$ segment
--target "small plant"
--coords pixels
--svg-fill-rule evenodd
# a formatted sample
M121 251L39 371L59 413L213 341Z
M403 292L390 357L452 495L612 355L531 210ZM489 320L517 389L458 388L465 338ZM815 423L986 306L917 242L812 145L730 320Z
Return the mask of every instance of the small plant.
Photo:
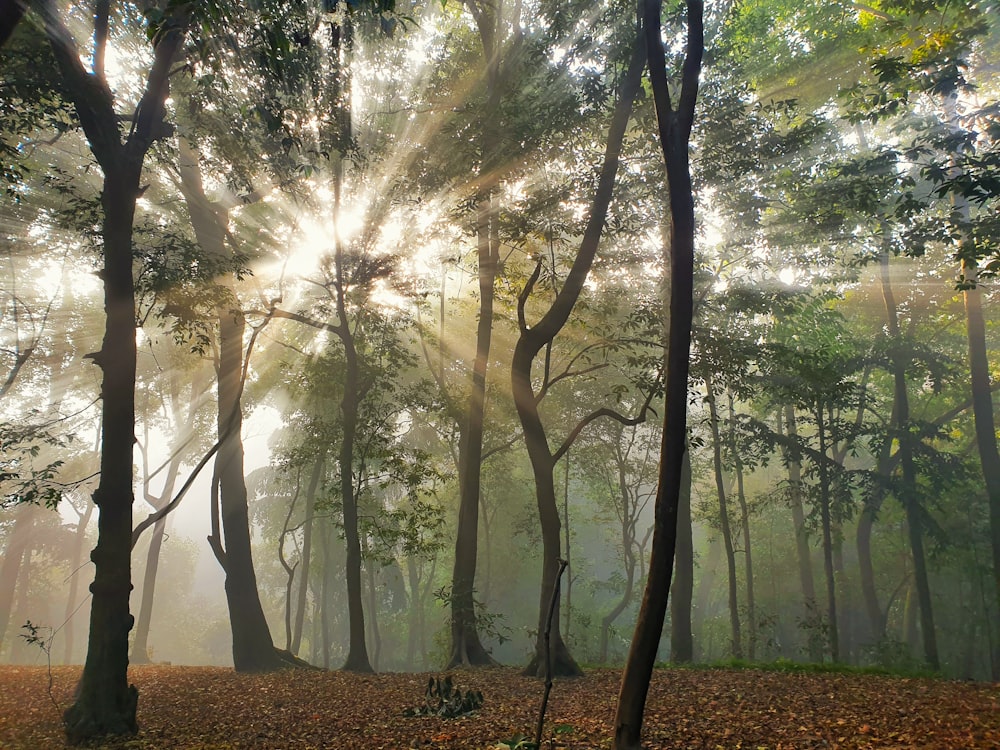
M483 704L484 699L482 693L476 690L469 690L464 693L454 685L451 676L447 676L443 679L431 677L425 690L424 705L414 708L406 709L403 714L410 717L421 716L438 716L444 718L455 718L478 710Z
M25 632L18 635L29 645L36 646L46 655L48 679L47 692L51 701L56 708L60 707L53 694L53 677L51 667L51 646L54 633L51 627L37 625L28 620L21 628Z
M517 734L512 737L501 741L495 746L495 750L538 750L535 744L528 736L521 734Z

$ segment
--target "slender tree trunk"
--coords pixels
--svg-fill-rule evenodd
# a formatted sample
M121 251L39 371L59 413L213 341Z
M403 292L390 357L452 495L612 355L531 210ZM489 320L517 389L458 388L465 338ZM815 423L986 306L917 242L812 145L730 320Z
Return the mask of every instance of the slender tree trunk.
M600 627L599 656L599 663L603 664L607 663L609 633L610 627L631 602L633 595L636 563L635 554L635 521L633 509L635 505L625 470L625 458L619 454L617 458L618 482L618 493L622 502L621 525L621 541L625 572L625 587L619 600L614 606L602 619Z
M727 564L728 580L728 600L731 638L730 653L735 659L743 658L739 612L738 587L735 552L729 518L729 514L722 462L721 441L718 412L711 373L706 370L703 375L707 391L706 400L708 404L713 447L713 463L719 510L719 526L723 541Z
M831 501L829 489L829 471L826 463L827 457L827 442L825 421L821 404L817 404L814 411L819 445L819 453L818 466L821 521L825 579L827 594L827 616L828 636L831 659L835 663L840 661L840 653L837 612L835 570L833 558L833 547L831 507Z
M982 288L977 286L964 289L963 295L965 304L972 398L977 444L989 505L990 535L993 560L994 587L997 606L1000 607L1000 450L998 446L990 384L990 370L986 344L986 329L982 303ZM976 281L975 268L963 263L962 273L967 280ZM1000 675L995 668L993 676L995 680Z
M165 533L167 519L165 515L155 523L149 545L143 580L139 613L132 648L132 662L138 664L148 664L153 659L149 653L148 640L152 617L152 612L160 553ZM204 384L199 377L191 383L191 398L185 423L180 425L179 395L176 379L173 378L169 389L175 428L179 434L185 437L192 433L199 395ZM170 502L181 466L180 439L173 445L174 454L169 463L163 485L158 498L153 498L148 489L148 478L144 482L147 499L158 512Z
M36 506L28 504L16 508L13 513L14 523L8 535L0 568L0 647L2 647L10 622L21 567L25 552L29 549L35 536L34 529L35 516L38 511Z
M730 423L730 448L733 457L737 488L736 496L740 510L741 529L743 539L748 630L748 658L752 661L756 659L756 645L758 640L754 588L754 572L752 556L750 524L750 515L745 493L743 465L735 437L735 422L734 399L730 392L729 397Z
M692 626L692 604L694 588L694 555L691 510L691 476L690 453L685 450L682 468L678 513L674 579L670 598L671 648L671 661L676 664L691 663L694 658L694 646Z
M299 567L300 573L290 651L298 655L301 645L304 617L308 597L311 559L313 525L315 513L315 501L325 462L323 454L316 459L307 489L306 498L305 516L303 524L303 542Z
M906 377L907 362L902 349L897 309L891 282L888 251L883 250L880 254L880 270L881 288L888 324L888 333L893 345L891 364L894 388L894 401L893 412L896 418L898 449L902 473L902 482L899 493L906 515L916 586L920 605L922 633L925 659L934 671L940 668L925 555L923 545L922 522L918 491Z
M348 654L342 669L346 671L367 673L373 671L367 649L361 573L362 559L359 526L358 500L354 484L354 456L361 396L360 363L353 333L348 323L343 241L338 237L335 257L336 279L336 303L339 322L338 331L344 350L343 397L341 402L342 436L339 458L341 496L346 547L346 579L348 602L349 640ZM335 188L335 215L340 216L340 190L342 177L338 172Z
M555 300L537 323L529 328L525 314L526 302L542 270L539 264L520 295L518 302L518 322L520 333L512 358L511 375L513 397L522 428L535 482L537 504L542 532L543 554L538 627L534 654L525 672L541 676L545 674L547 615L560 568L560 522L553 477L555 456L550 449L538 410L538 400L531 381L532 364L537 355L553 341L568 319L581 293L598 249L614 187L622 144L640 81L642 66L641 50L637 47L619 89L620 93L610 125L598 185L591 204L590 213L577 255ZM563 641L560 625L559 604L556 600L548 649L551 656L552 675L579 675L581 671Z
M64 653L63 660L64 664L74 663L75 630L74 623L74 615L79 607L79 586L80 578L79 573L82 562L87 530L95 507L89 497L85 499L87 509L81 514L76 527L70 562L72 572L64 617L63 633L64 637Z
M476 338L476 353L472 369L468 403L460 435L459 458L459 481L460 499L451 595L451 651L447 666L487 666L496 664L482 643L477 630L474 598L477 561L486 385L493 324L494 287L499 263L499 229L496 219L496 175L491 175L497 155L499 139L497 116L502 95L500 76L501 54L497 44L503 2L489 7L469 3L478 27L485 63L485 74L488 90L480 136L481 146L476 224L479 294L479 314Z
M152 658L149 652L148 641L151 618L154 591L160 552L165 532L166 518L162 518L154 524L153 530L147 555L147 561L143 579L142 595L135 637L131 654L131 663L136 664L148 664L152 662Z
M796 548L800 585L803 598L803 610L802 621L806 623L814 622L817 611L817 605L808 532L806 525L802 494L801 458L796 447L798 438L797 429L797 421L794 405L788 405L783 409L786 434L791 440L787 463L789 490L789 500L796 540ZM810 634L807 647L810 661L821 662L823 657L820 641Z
M666 395L659 478L655 509L652 547L646 587L620 689L612 743L613 750L638 750L647 693L664 621L672 575L687 436L686 424L690 349L693 310L694 238L694 201L688 151L704 48L703 4L697 0L687 1L687 39L677 111L672 108L661 29L661 0L647 0L640 7L661 148L663 152L670 195L670 311L666 374Z
M571 548L571 534L569 500L570 472L570 457L567 453L564 462L563 503L563 515L565 547L564 559L566 563L566 583L564 588L566 604L564 615L564 629L566 641L570 641L572 614L572 592L573 574Z

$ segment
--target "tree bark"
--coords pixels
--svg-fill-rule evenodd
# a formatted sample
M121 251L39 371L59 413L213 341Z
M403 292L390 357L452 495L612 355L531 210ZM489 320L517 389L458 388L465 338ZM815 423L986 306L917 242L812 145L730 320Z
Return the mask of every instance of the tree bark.
M232 648L234 668L239 672L261 672L291 666L276 652L259 596L251 549L248 501L244 472L242 393L245 320L231 283L225 282L226 299L218 308L218 358L217 369L218 391L217 429L219 447L215 460L215 477L220 500L221 538L216 527L208 540L225 573L225 588L233 640ZM182 137L178 164L182 190L196 237L203 252L220 262L231 257L226 245L228 216L224 207L211 202L204 192L198 155Z
M104 174L102 196L103 283L106 320L101 350L93 358L102 371L102 396L100 481L93 498L98 510L98 543L90 555L95 565L87 656L74 703L62 714L68 742L78 744L103 735L136 734L136 723L137 689L127 683L128 635L134 621L129 609L133 489L132 485L135 412L136 336L136 305L133 276L132 230L143 160L153 141L163 133L164 104L167 96L169 68L182 46L184 19L168 16L154 48L154 59L130 134L122 141L112 93L102 75L91 74L83 67L78 48L61 19L54 0L41 2L43 23L61 73L66 78L81 125Z
M707 392L706 398L709 408L709 417L712 436L714 474L719 508L719 526L723 541L727 564L728 602L730 625L730 652L733 658L739 659L743 657L739 611L738 588L735 551L729 518L729 512L722 463L721 441L718 410L711 373L706 369L703 376Z
M836 586L833 556L833 547L831 507L831 501L829 489L829 470L827 464L827 429L824 418L822 404L817 402L814 411L819 447L818 468L820 510L825 580L827 596L827 615L828 637L831 659L835 663L840 661L840 654L836 596Z
M8 535L0 568L0 647L2 647L10 622L19 575L24 555L34 540L34 522L38 507L29 504L20 506L14 510L14 523Z
M475 19L483 50L487 96L482 119L476 226L479 296L479 315L476 338L476 353L471 374L469 396L460 436L459 455L459 479L460 501L451 594L451 653L446 667L496 665L482 643L477 630L474 593L477 562L486 383L493 327L494 287L499 265L499 227L496 218L496 175L494 168L499 148L498 113L503 93L501 77L501 57L499 37L503 3L499 1L495 6L469 1L468 5Z
M546 630L546 616L560 566L560 522L553 477L555 458L549 446L538 410L538 400L531 381L531 365L540 351L553 341L568 319L581 292L597 252L613 191L622 143L640 81L642 68L641 45L637 44L628 69L620 85L620 92L609 129L603 163L580 248L562 287L551 306L536 325L529 327L525 321L524 306L541 269L540 263L520 295L518 307L520 335L514 349L511 370L513 396L532 466L543 545L542 582L540 587L538 628L534 654L524 673L544 676L546 650L543 635ZM557 600L550 645L553 673L557 675L580 675L581 671L563 640L560 627L559 604Z
M305 516L303 524L303 542L299 567L299 582L290 651L298 655L301 645L304 617L308 595L312 544L312 529L314 521L316 493L323 474L324 460L324 454L316 459L307 489L306 498Z
M677 110L673 110L666 74L665 52L661 35L661 0L646 0L642 5L642 29L645 39L661 149L664 156L670 196L670 311L666 374L666 397L658 489L655 506L653 539L647 583L621 685L614 725L613 750L638 750L647 693L665 616L677 537L677 529L687 432L686 424L690 349L693 309L694 237L694 200L689 164L688 145L693 122L704 46L703 3L698 0L688 0L686 48Z
M783 408L785 432L790 439L791 447L788 452L787 463L789 490L789 500L796 540L796 549L800 586L803 598L803 609L802 622L808 624L813 622L817 613L817 607L810 546L803 505L801 458L796 447L798 438L795 408L792 404ZM810 661L821 662L823 657L820 641L809 632L807 638L807 648Z
M694 658L694 644L692 624L692 605L694 589L694 555L691 510L691 476L690 453L685 449L681 472L681 485L679 497L677 529L673 583L671 594L669 598L671 631L671 662L676 664L691 663Z
M902 345L897 308L891 283L888 251L882 250L879 256L881 288L887 320L888 333L893 347L891 361L894 399L893 412L896 417L895 423L902 476L902 481L897 492L905 511L912 557L914 565L914 579L920 606L921 628L925 660L934 671L940 668L927 569L923 543L922 522L912 441L914 436L910 424L910 412L906 379L907 362L901 350Z

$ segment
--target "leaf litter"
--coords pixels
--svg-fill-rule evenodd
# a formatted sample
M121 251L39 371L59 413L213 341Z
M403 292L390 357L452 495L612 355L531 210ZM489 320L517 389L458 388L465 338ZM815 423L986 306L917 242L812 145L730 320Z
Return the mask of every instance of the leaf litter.
M361 675L338 672L289 671L267 674L238 674L222 667L131 666L128 677L139 689L139 735L94 747L158 750L164 748L219 750L270 748L377 750L468 748L508 748L519 735L533 734L544 683L511 667L449 672L457 688L482 692L482 707L454 718L403 715L423 702L429 679L444 675L399 673ZM895 748L946 750L962 748L1000 748L1000 685L918 678L715 669L657 669L651 682L643 734L647 749L700 748L707 750L787 750ZM556 680L547 711L543 748L570 750L609 749L620 670L591 668L583 678ZM49 698L46 667L0 666L0 750L43 750L64 746L60 712ZM63 709L70 704L80 667L53 667L53 698Z

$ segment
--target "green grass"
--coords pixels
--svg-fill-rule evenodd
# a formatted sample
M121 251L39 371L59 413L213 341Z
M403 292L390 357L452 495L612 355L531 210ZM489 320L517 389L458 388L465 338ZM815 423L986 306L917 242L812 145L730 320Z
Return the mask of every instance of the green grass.
M723 669L742 670L755 670L787 673L820 674L871 675L905 677L940 678L940 674L918 664L911 667L902 666L891 668L878 665L856 666L839 663L831 663L797 662L786 659L779 659L769 662L753 662L742 659L730 659L706 663L677 664L667 663L658 663L656 668L664 668L702 670Z

